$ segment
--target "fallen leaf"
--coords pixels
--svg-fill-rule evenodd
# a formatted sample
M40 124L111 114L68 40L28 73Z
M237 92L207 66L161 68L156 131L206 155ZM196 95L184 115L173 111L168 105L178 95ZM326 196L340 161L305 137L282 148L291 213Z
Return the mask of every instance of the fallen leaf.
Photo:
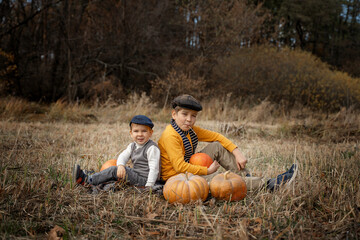
M52 229L51 229L48 235L48 240L62 240L63 238L64 233L65 235L65 230L59 226L57 225Z
M155 219L156 215L157 216L159 215L155 213L148 213L147 216L147 218L151 219Z

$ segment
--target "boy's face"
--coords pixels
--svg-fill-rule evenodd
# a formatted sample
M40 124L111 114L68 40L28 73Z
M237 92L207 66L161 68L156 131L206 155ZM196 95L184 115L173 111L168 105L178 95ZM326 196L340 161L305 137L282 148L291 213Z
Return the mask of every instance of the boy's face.
M175 121L178 126L179 126L181 130L186 131L190 130L194 125L196 121L196 119L198 112L194 110L186 109L181 108L179 111L172 110L172 117Z
M134 141L139 144L144 144L149 140L152 135L153 131L150 127L133 123L131 125L130 135L133 140Z

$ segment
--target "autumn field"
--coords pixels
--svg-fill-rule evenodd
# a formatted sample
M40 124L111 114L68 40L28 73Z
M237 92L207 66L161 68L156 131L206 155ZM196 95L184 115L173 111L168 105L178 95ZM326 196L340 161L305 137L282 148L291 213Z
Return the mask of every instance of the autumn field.
M153 138L156 142L169 120L169 109L159 108L145 97L137 96L122 104L106 103L90 107L79 104L70 105L60 102L47 106L25 102L17 99L4 99L0 101L0 239L46 239L53 228L58 226L64 239L360 239L360 113L350 108L334 113L317 113L303 108L285 109L265 101L258 105L237 107L224 100L204 103L204 111L198 115L197 125L220 132L237 144L249 160L248 167L255 176L275 176L283 172L296 160L299 165L299 173L291 185L274 192L264 190L249 192L244 200L237 202L216 201L215 199L183 205L169 205L162 195L140 191L133 187L118 185L114 192L105 191L93 194L83 187L73 186L71 173L73 164L77 162L86 169L97 171L105 161L115 157L126 147L130 140L128 122L134 114L145 114L152 118L155 124ZM198 145L198 151L206 144Z

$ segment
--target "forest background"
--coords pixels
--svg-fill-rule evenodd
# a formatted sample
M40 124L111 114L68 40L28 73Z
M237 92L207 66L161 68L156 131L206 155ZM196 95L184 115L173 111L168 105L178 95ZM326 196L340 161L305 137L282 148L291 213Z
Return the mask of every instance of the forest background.
M360 96L360 4L359 0L253 1L236 0L220 1L215 0L203 1L125 1L108 0L104 1L69 0L19 1L1 0L0 5L0 83L1 96L18 96L28 100L48 103L60 100L70 102L81 101L91 103L112 99L121 104L131 94L144 92L160 106L165 106L171 98L181 93L193 94L202 100L229 95L236 105L249 100L258 103L265 100L291 107L298 103L316 110L336 111L344 107L359 108Z
M0 239L122 239L360 239L360 229L360 0L355 0L214 0L202 1L160 0L92 0L0 0ZM117 185L115 193L103 191L91 195L85 187L73 185L72 168L78 162L84 169L99 171L104 162L117 157L130 141L128 121L136 114L146 114L155 122L153 140L157 141L169 121L170 100L181 93L189 93L201 100L203 107L197 118L197 125L223 134L236 144L248 159L247 167L253 176L276 176L287 170L296 161L300 169L293 184L271 193L265 189L249 193L243 201L232 202L210 199L185 205L169 204L162 195L144 192L122 184ZM198 151L207 144L199 143Z

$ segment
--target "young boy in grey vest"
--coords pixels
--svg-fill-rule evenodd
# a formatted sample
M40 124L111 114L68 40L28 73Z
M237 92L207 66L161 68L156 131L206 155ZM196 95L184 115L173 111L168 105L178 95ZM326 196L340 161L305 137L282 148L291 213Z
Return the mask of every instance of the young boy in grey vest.
M87 185L97 185L111 181L117 181L121 180L125 181L131 185L139 187L153 187L156 181L160 179L160 151L156 143L150 139L153 133L153 127L154 125L149 117L142 115L135 115L130 122L130 135L133 141L133 142L129 144L125 150L120 153L117 160L117 166L113 166L94 174L87 174L87 170L82 170L78 164L75 164L73 172L73 179L76 184ZM126 164L131 159L134 168L127 167Z
M270 190L274 190L284 183L292 181L296 174L297 167L294 163L289 170L284 173L279 175L275 178L255 177L250 176L246 169L247 159L233 142L221 134L213 131L207 130L195 125L198 112L202 110L200 102L190 95L182 95L175 98L172 103L171 122L164 130L158 142L161 153L161 176L164 181L177 174L188 172L202 176L209 181L218 173L219 164L225 169L243 176L249 191L255 190L264 187ZM215 161L208 168L201 166L190 164L189 159L195 153L198 142L200 142L210 142L205 148L200 151L209 155Z

